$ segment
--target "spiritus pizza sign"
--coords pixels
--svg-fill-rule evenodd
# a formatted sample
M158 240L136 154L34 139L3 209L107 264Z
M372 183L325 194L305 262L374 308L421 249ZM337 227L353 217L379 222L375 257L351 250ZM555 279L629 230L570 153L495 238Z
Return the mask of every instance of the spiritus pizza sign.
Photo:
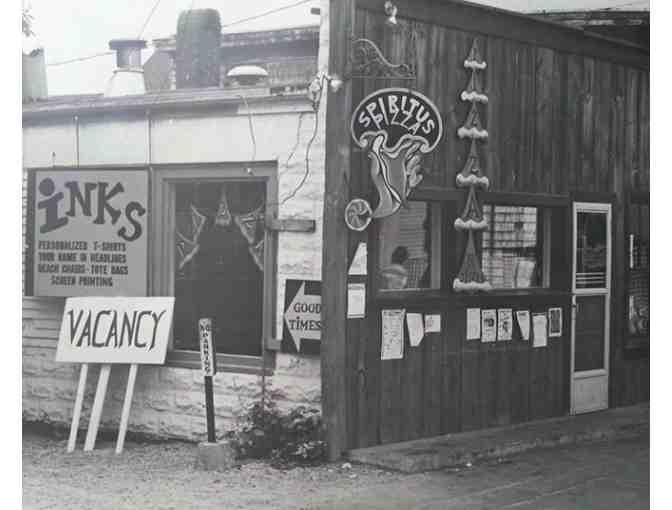
M148 180L146 171L98 171L84 170L76 171L40 171L35 172L33 223L34 240L33 293L37 296L145 296L147 292L147 236Z

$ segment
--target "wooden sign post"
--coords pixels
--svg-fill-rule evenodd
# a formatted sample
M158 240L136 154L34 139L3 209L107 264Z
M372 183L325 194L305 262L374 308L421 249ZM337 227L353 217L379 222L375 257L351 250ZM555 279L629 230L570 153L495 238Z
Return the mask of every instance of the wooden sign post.
M199 328L201 364L204 377L205 393L206 411L207 433L208 443L216 443L214 415L214 398L213 393L212 378L216 373L216 352L213 345L212 328L212 319L208 318L201 318L199 321Z
M101 366L84 447L85 452L94 448L103 408L104 400L112 364L130 364L129 371L115 453L121 453L125 439L136 376L139 364L164 364L172 321L174 297L77 297L67 299L63 315L55 361L82 363L75 401L67 451L72 452L75 448L88 372L89 364L100 362Z

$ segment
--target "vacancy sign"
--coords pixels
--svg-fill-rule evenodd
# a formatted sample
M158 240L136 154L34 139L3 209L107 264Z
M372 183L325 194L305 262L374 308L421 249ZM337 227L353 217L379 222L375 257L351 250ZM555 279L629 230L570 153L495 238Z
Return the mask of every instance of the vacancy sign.
M305 352L314 351L321 338L321 286L319 281L295 280L286 280L284 317L285 332L283 345L291 345L295 349L284 349L299 352ZM313 347L302 351L302 344L304 340Z
M164 364L173 318L174 297L79 297L66 299L56 355L56 362L92 363L159 364Z

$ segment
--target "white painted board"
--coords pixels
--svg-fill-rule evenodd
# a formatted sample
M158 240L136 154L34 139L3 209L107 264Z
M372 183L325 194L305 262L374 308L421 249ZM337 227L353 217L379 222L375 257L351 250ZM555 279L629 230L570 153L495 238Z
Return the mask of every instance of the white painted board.
M61 325L55 361L62 362L91 363L164 364L173 318L174 297L78 297L67 298Z

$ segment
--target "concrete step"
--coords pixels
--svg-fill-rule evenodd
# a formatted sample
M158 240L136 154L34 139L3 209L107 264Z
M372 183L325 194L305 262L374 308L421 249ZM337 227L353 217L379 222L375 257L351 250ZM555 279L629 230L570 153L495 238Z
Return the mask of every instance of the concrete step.
M502 458L538 448L547 448L578 443L639 437L649 433L649 403L634 406L617 408L575 416L547 419L515 425L447 435L352 450L346 455L351 461L409 473L414 473Z

